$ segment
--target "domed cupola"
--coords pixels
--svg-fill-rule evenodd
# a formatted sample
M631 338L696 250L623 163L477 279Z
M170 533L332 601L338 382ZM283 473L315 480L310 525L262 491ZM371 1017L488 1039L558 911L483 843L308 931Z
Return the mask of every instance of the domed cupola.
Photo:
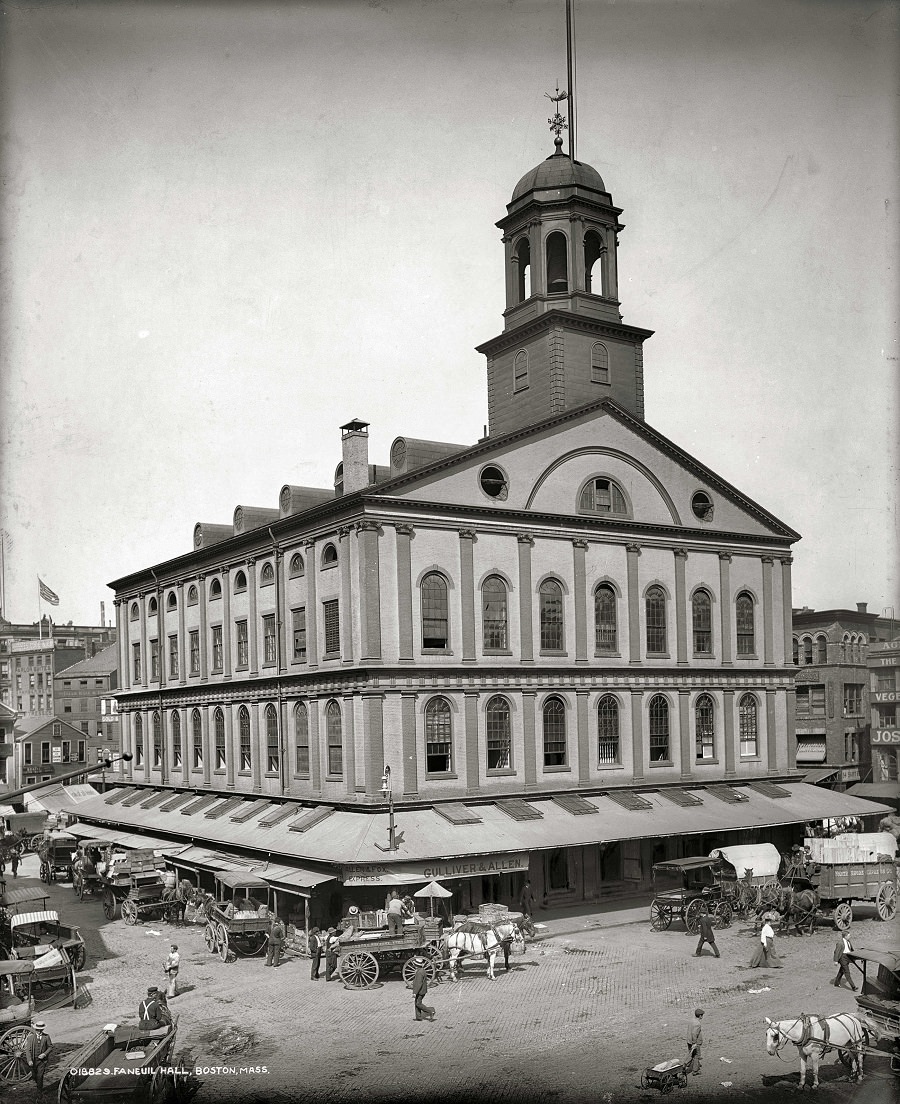
M554 153L521 177L514 190L505 216L496 224L504 234L506 300L504 334L478 347L488 358L488 379L490 434L508 431L607 396L643 419L643 374L641 342L652 332L624 325L619 311L617 257L618 235L625 227L600 174L592 166L563 153L558 127Z

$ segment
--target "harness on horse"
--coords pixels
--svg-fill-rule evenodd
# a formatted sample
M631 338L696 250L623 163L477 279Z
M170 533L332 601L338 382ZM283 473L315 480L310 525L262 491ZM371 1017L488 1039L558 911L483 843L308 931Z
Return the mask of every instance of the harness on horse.
M783 1031L780 1026L775 1029L779 1040L776 1045L775 1052L780 1058L780 1049L789 1042L793 1042L800 1050L812 1044L820 1048L820 1057L824 1057L830 1050L845 1051L854 1051L869 1046L871 1032L865 1023L855 1017L850 1018L862 1030L862 1037L857 1043L853 1038L853 1033L848 1028L848 1035L854 1046L846 1046L831 1042L831 1030L828 1017L802 1014L793 1022L801 1024L801 1036L799 1040L792 1040L787 1032ZM812 1033L813 1024L820 1025L823 1038L816 1038ZM841 1013L830 1017L843 1023L846 1014Z

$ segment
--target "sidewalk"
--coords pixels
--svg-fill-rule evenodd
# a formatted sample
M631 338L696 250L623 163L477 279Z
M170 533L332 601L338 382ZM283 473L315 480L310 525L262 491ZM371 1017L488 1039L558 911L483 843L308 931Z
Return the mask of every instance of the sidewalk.
M610 901L583 902L578 905L556 908L535 908L534 919L538 938L569 935L641 922L649 924L649 911L652 895L644 894L631 897L620 898Z

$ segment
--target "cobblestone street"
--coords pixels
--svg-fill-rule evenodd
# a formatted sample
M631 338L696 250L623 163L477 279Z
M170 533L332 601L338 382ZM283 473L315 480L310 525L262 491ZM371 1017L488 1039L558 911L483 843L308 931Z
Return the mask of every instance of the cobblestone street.
M94 999L89 1007L42 1012L56 1047L45 1097L49 1096L74 1049L108 1022L133 1023L147 984L163 982L162 963L173 939L182 951L181 994L170 1003L180 1022L176 1052L187 1065L206 1067L266 1067L263 1073L205 1072L197 1102L414 1100L623 1102L655 1099L657 1091L639 1089L641 1070L666 1059L686 1056L685 1038L695 1005L705 1008L703 1072L679 1092L694 1100L776 1101L796 1093L799 1066L792 1047L784 1062L765 1053L765 1018L855 1010L854 993L831 988L833 933L828 927L811 937L791 936L778 940L786 968L775 972L745 969L753 949L752 932L739 922L718 935L722 958L692 958L696 940L677 930L654 934L646 921L615 924L615 914L570 917L537 914L546 924L541 938L511 960L512 970L489 981L482 962L468 961L459 983L443 982L428 994L437 1011L436 1023L414 1022L412 996L396 974L369 991L348 991L338 982L310 981L308 960L288 957L278 972L266 969L261 958L226 964L208 952L200 925L179 929L152 923L132 927L105 920L99 900L78 901L67 883L50 887L51 903L65 923L81 926L89 958L83 976ZM888 1104L898 1098L886 1056L868 1058L864 1086L852 1086L832 1054L821 1065L821 1104ZM897 923L881 924L861 907L853 935L857 947L889 947L898 944ZM216 1045L223 1032L236 1028L251 1034L252 1044L243 1052L224 1056ZM27 857L15 885L38 884L35 856ZM6 1099L26 1102L34 1094L28 1086L6 1090Z

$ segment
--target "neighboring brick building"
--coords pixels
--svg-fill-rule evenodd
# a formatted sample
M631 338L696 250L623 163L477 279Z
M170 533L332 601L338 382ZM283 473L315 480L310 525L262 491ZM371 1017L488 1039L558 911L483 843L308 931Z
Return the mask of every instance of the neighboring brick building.
M7 781L7 770L8 762L13 753L14 726L18 715L16 710L0 700L0 785L4 785Z
M108 752L120 745L117 715L111 713L109 703L115 701L113 694L118 686L118 647L113 643L95 655L77 662L55 677L54 684L56 714L83 732L88 739L88 757L91 762L96 761L98 751Z
M11 766L8 771L9 788L14 789L36 782L52 780L56 776L70 772L83 763L87 772L90 766L87 756L87 739L84 733L66 721L54 716L30 716L19 719L15 725L13 755Z
M644 422L642 342L651 334L620 323L616 258L619 213L597 172L558 150L519 181L504 219L507 302L505 333L487 344L490 433L471 446L398 437L384 466L369 463L367 423L347 422L333 488L282 487L276 508L236 507L231 525L196 525L193 551L115 581L123 750L134 753L117 791L79 807L86 831L135 828L195 844L177 863L216 864L223 846L294 865L284 878L308 889L337 878L358 904L382 904L385 886L447 878L464 906L515 897L527 871L540 898L561 905L647 884L655 860L763 838L789 847L813 818L880 811L878 806L803 784L795 770L790 548L799 534ZM398 838L388 841L388 794L395 802ZM343 903L336 891L323 910L332 916Z
M900 637L870 646L868 662L870 680L871 716L871 733L869 750L871 763L871 778L865 780L874 783L897 783L900 778L900 724L898 718L900 704Z

